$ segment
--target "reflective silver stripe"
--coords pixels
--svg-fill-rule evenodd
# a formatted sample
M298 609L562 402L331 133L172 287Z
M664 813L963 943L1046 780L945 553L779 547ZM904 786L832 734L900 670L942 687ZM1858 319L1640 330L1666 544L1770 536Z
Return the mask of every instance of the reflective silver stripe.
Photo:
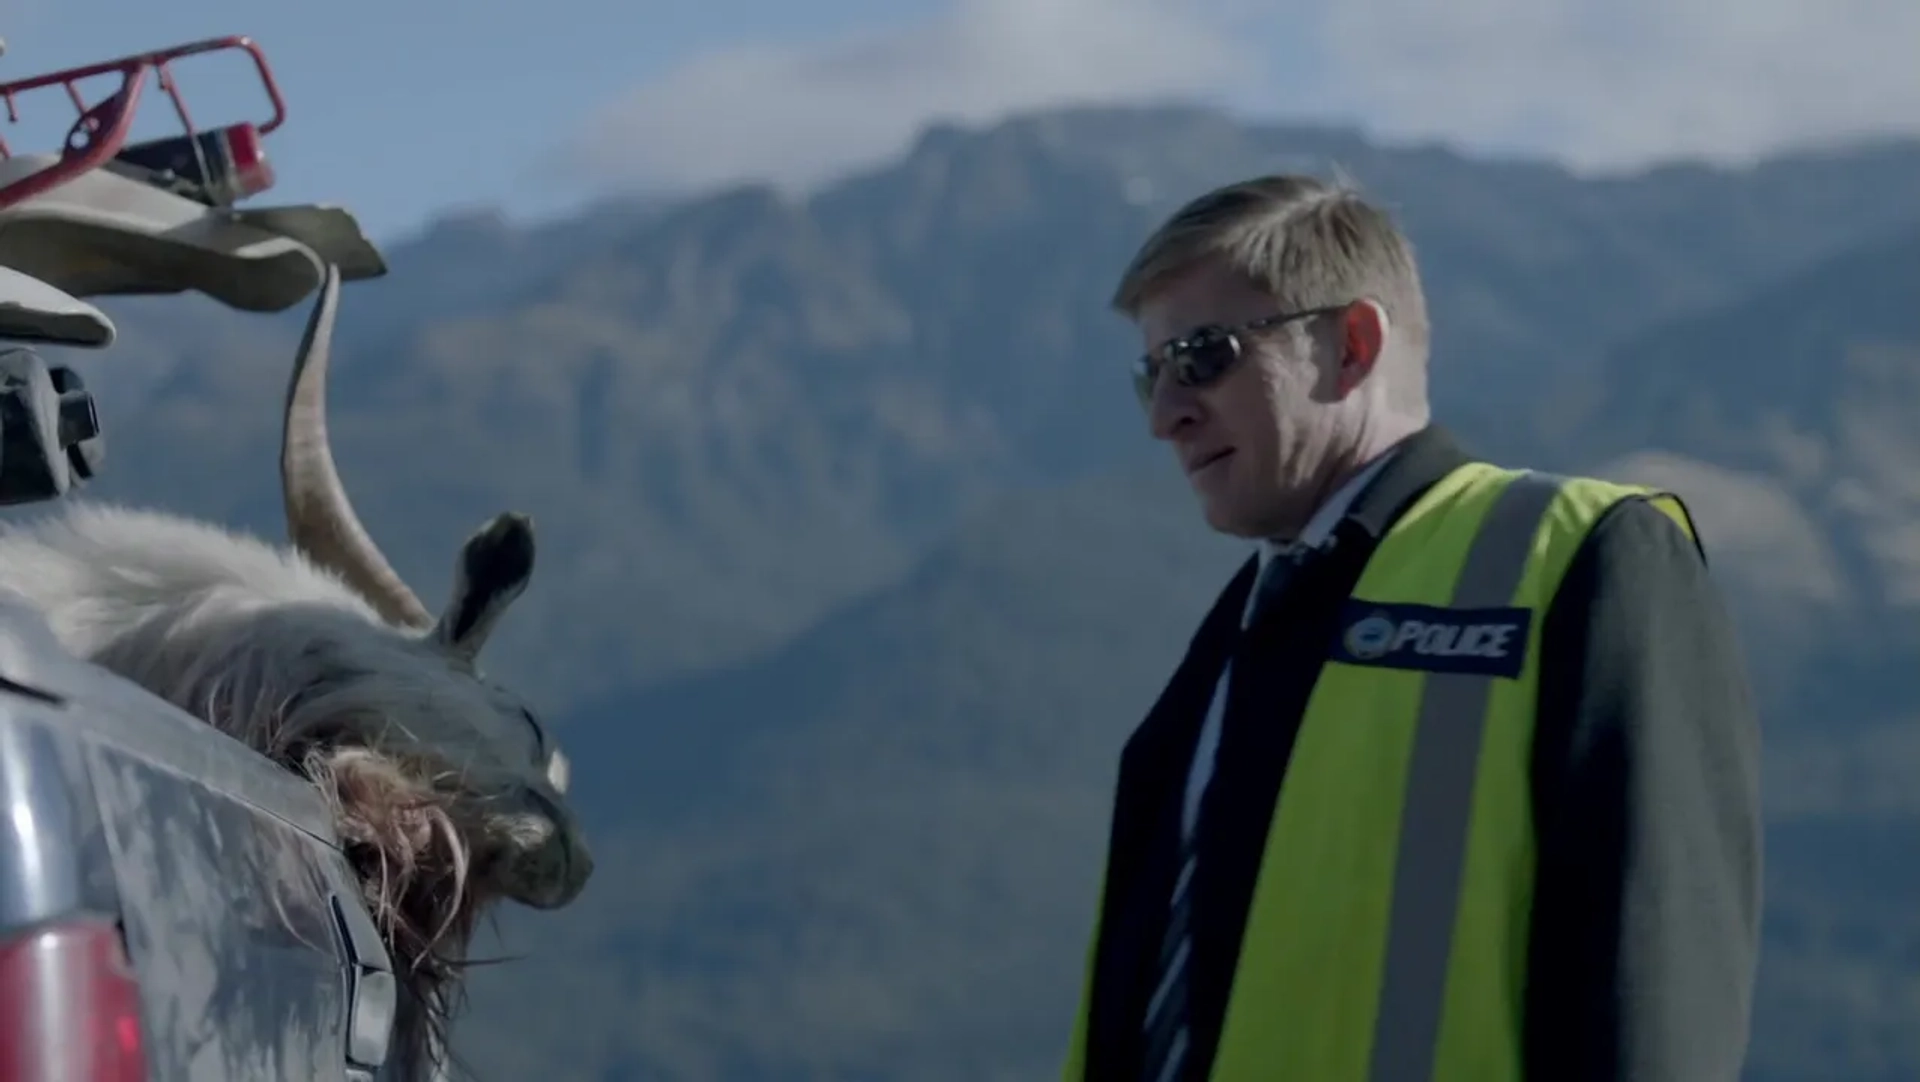
M1385 958L1371 1061L1371 1082L1430 1082L1434 1066L1452 942L1459 902L1485 718L1495 677L1477 674L1428 672L1425 676L1401 821ZM1512 480L1495 500L1471 546L1453 593L1452 605L1465 608L1508 606L1524 574L1535 535L1562 482L1558 476L1527 472Z

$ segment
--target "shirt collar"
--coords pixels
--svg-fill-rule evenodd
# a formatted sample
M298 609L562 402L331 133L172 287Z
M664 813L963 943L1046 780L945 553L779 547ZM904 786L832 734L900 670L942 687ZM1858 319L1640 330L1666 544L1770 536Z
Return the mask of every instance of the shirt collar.
M1262 569L1276 555L1290 555L1325 546L1341 519L1347 512L1357 497L1398 451L1398 446L1375 458L1340 487L1316 511L1296 539L1289 541L1264 540L1260 544L1258 554Z

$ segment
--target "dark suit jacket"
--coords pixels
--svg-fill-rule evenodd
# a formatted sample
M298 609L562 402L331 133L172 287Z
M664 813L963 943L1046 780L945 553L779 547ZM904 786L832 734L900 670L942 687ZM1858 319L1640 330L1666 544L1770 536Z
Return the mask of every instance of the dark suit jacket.
M1525 1012L1526 1077L1537 1082L1735 1082L1743 1060L1758 947L1761 841L1758 723L1730 620L1695 544L1660 510L1636 498L1612 509L1588 536L1545 615L1533 782L1539 856ZM1138 1075L1139 1030L1171 888L1180 803L1203 718L1229 653L1235 666L1214 779L1197 844L1191 967L1192 1078L1204 1079L1213 1059L1267 828L1309 692L1335 633L1338 610L1384 532L1425 489L1468 459L1445 431L1431 427L1411 439L1357 499L1335 532L1336 544L1295 571L1282 599L1242 635L1237 625L1257 567L1250 559L1221 594L1161 697L1123 751L1110 838L1109 879L1090 1010L1089 1079L1120 1082Z

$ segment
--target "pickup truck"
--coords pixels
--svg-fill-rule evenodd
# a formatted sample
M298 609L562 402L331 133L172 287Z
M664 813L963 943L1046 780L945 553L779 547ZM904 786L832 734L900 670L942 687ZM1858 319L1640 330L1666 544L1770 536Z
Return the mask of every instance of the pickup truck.
M215 728L64 650L39 612L0 593L0 1082L369 1082L399 1073L388 1054L401 1004L394 972L318 789ZM321 205L239 210L232 204L273 185L260 137L284 120L284 106L257 45L230 37L0 84L7 100L42 87L72 90L80 79L119 73L121 91L83 110L60 154L15 154L0 142L0 505L57 500L100 468L100 420L78 375L42 359L36 346L101 349L114 343L113 323L82 296L199 292L246 311L279 311L314 293L329 262L351 279L383 275L386 266L346 212ZM135 145L123 142L140 90L149 80L174 94L166 65L187 56L235 48L253 56L273 104L274 118Z

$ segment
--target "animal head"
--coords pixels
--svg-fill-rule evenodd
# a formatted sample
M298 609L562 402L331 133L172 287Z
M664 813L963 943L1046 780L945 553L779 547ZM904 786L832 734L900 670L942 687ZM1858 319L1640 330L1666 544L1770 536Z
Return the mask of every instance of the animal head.
M289 538L299 552L362 597L384 623L370 636L364 624L315 622L289 608L284 619L300 623L309 675L297 702L288 704L284 739L327 749L336 786L371 785L383 771L394 784L432 785L420 798L440 809L465 844L463 879L480 893L547 909L565 905L578 895L592 872L592 858L566 800L568 762L528 702L485 677L476 659L504 613L526 588L535 562L533 523L522 514L500 514L469 536L454 562L451 592L438 614L430 612L396 572L361 524L335 467L326 420L326 380L340 287L338 268L327 266L322 291L307 325L286 398L281 465Z

